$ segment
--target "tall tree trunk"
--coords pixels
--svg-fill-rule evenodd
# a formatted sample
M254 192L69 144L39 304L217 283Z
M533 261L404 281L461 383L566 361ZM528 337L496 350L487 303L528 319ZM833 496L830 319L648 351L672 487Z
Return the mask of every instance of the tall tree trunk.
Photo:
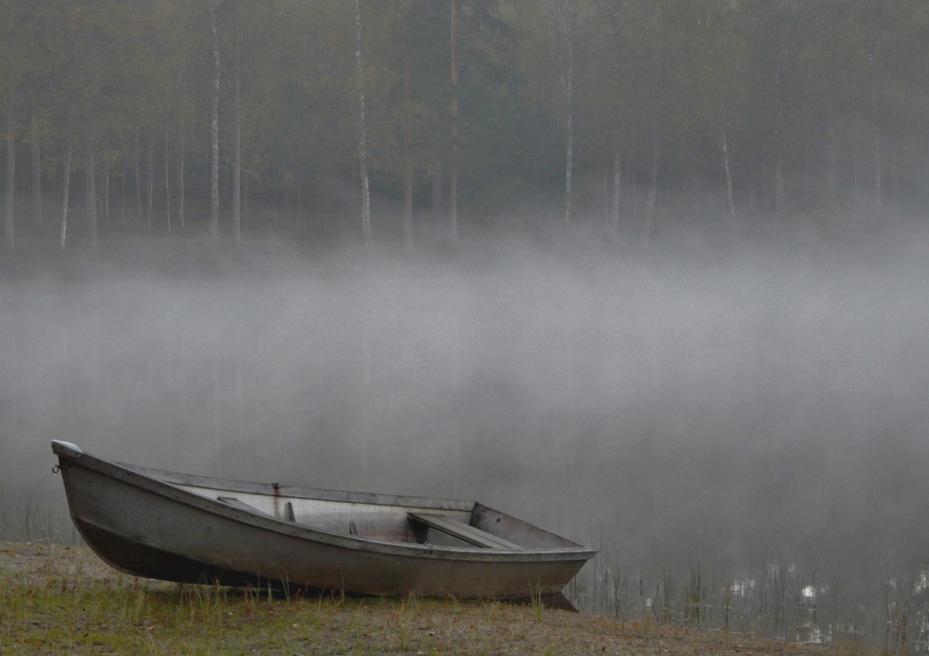
M775 212L780 213L784 211L785 201L785 179L783 157L779 152L776 157L774 171L774 208Z
M431 154L430 170L431 192L432 211L434 217L438 218L443 206L443 189L442 166L441 159L438 153Z
M4 234L6 247L11 250L15 249L16 244L15 205L15 166L16 162L15 153L15 85L13 69L11 65L8 82L6 151L6 161L7 167L6 178Z
M170 150L169 131L168 125L166 122L165 129L164 154L163 153L164 165L164 178L165 200L165 214L167 229L170 234L172 231L171 200L170 180L169 159Z
M302 197L303 175L302 169L297 169L295 176L295 193L296 197L295 214L295 221L300 224L302 212Z
M727 133L724 126L721 130L721 148L722 160L725 177L729 215L734 227L737 216L734 202L733 187Z
M210 5L210 25L212 37L213 70L210 125L211 131L210 201L209 234L215 237L219 232L219 101L221 77L221 70L220 49L216 21L216 14L220 1L216 0Z
M639 180L637 162L634 153L630 158L627 176L630 182L629 187L630 192L629 195L628 204L632 216L637 219L640 215L640 195Z
M837 147L835 129L835 123L831 115L827 118L826 135L826 146L825 150L826 160L825 188L827 209L830 211L830 221L832 216L832 211L836 208L838 197Z
M148 149L147 164L148 162L147 173L147 204L146 213L148 229L151 230L153 226L153 207L154 185L154 142L153 133L149 131Z
M450 65L451 99L450 117L451 129L451 152L449 160L449 230L452 243L457 245L458 239L458 200L459 150L459 82L458 48L459 32L459 0L451 0L450 39Z
M125 219L127 207L126 202L126 183L128 176L128 167L124 159L122 167L122 174L120 180L120 223L121 225L125 223Z
M42 185L41 158L38 124L34 117L31 122L31 162L32 184L31 188L33 201L33 218L34 222L40 225L44 224Z
M409 47L409 32L404 37L403 56L404 69L403 90L404 98L403 123L403 195L404 199L403 212L403 230L405 247L407 251L413 251L413 166L411 149L412 137L412 131L410 111L412 76L412 68Z
M16 28L16 2L10 1L8 9L8 26L6 54L8 71L7 90L7 106L6 157L7 161L4 228L4 235L6 247L11 250L16 248L15 195L15 145L16 141L15 124L16 71L13 59L13 40Z
M62 205L61 218L59 228L59 249L64 250L67 246L68 221L69 217L69 196L73 147L70 136L67 141L62 179Z
M243 215L247 216L249 211L249 203L248 186L248 182L247 177L244 183L241 188L242 194L242 211Z
M653 129L650 138L651 145L649 191L646 202L645 215L646 222L645 231L645 240L647 246L650 243L653 230L654 213L656 208L658 179L660 159L660 149L657 129Z
M403 186L404 201L403 216L403 225L404 243L405 249L409 252L413 251L414 247L413 234L413 169L411 164L407 163L404 167L403 175L404 179Z
M87 225L88 238L89 242L92 247L97 247L99 243L98 234L96 187L96 183L95 148L92 136L86 145L85 166L85 210Z
M653 130L650 139L650 160L649 189L646 201L645 214L650 221L656 208L657 194L658 178L660 162L660 152L659 139L657 134L657 130Z
M876 59L877 37L872 37L869 52L871 106L873 119L873 187L874 209L879 215L882 211L883 205L882 155L881 142L881 136L879 120L880 115L878 93L878 73L876 65Z
M143 214L142 209L142 191L140 155L139 136L137 129L134 136L134 160L135 176L134 176L136 200L136 206L137 210L136 219L140 220Z
M233 32L234 38L235 81L234 106L234 143L233 190L233 233L236 243L241 241L242 198L241 185L241 117L240 94L240 64L238 22L238 0L236 0L235 8L236 12Z
M564 218L565 223L570 223L572 218L573 190L574 148L574 68L573 35L566 35L567 43L567 55L562 74L562 83L566 106L566 126L567 136L565 150L565 195Z
M365 85L364 74L363 41L363 31L360 0L355 0L354 9L355 33L355 54L358 83L358 107L359 111L358 136L359 162L362 202L362 229L364 241L369 244L372 239L372 233L370 215L370 196L368 164Z
M776 213L782 213L785 208L785 180L783 154L784 150L784 124L785 120L784 79L784 49L781 35L779 31L776 36L775 51L775 140L774 179L774 209Z
M108 157L104 161L104 199L103 203L104 215L104 221L106 225L109 225L110 217L110 189L111 163Z
M853 154L852 188L853 192L852 201L853 210L857 212L859 209L859 201L861 181L861 173L862 165L861 161L862 155L862 144L861 129L864 119L859 107L857 113L853 138L854 145Z
M612 186L612 200L610 216L611 222L611 238L616 241L619 235L619 224L621 204L622 180L622 161L620 148L616 147L614 151L613 163Z
M883 209L883 189L882 166L882 149L880 129L876 122L874 126L873 143L873 189L874 205L876 213L881 213Z
M178 222L181 230L183 231L185 227L185 132L186 128L184 115L182 113L180 124L179 144L178 179L178 191L179 195L178 206Z

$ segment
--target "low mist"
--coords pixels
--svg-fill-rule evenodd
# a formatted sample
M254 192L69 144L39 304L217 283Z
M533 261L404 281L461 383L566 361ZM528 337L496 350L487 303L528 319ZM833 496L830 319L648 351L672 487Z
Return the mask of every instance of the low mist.
M517 246L502 242L472 245L456 256L400 258L378 250L342 250L314 256L271 243L224 253L194 241L186 246L117 244L87 260L78 254L50 266L23 267L0 286L0 456L0 490L6 509L1 527L6 536L35 537L48 521L60 539L72 538L60 481L51 474L50 438L67 439L102 457L177 470L310 486L473 498L603 549L604 556L633 571L685 570L695 562L729 577L770 562L790 563L810 575L874 593L882 577L910 575L926 567L929 526L923 521L929 496L927 321L925 235L839 246L751 247L708 257L697 249L619 254L592 244Z

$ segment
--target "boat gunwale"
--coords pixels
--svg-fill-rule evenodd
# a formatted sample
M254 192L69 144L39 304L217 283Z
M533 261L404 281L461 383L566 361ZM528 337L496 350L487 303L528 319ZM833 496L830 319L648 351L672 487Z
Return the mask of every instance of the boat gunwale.
M302 499L359 504L425 508L432 510L461 511L470 512L477 502L469 500L436 498L339 490L324 488L314 488L284 484L267 483L224 478L197 474L190 474L114 461L107 461L131 471L168 484L205 488L220 491L254 494L285 499Z
M508 563L521 562L531 563L544 562L585 562L594 556L598 551L580 546L549 549L491 550L472 547L452 547L411 543L400 543L339 534L310 526L293 523L260 514L238 509L213 499L190 492L170 483L164 482L116 462L106 460L86 453L53 443L53 450L61 463L84 468L170 500L231 521L274 533L340 548L401 557ZM398 497L411 500L419 497ZM228 479L218 479L229 483Z

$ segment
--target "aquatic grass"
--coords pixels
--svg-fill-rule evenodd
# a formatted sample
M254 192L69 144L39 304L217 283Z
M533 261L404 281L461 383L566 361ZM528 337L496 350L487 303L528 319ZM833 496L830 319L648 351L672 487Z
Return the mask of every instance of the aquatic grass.
M11 490L0 485L0 540L17 540L29 542L75 542L73 525L63 517L59 505L47 501L43 489L51 473L41 477L31 485Z
M613 548L601 546L599 555L588 564L568 589L569 597L581 611L605 614L621 620L637 621L647 617L652 623L693 626L736 634L755 634L778 638L786 643L860 645L893 653L929 654L929 576L925 564L916 576L893 578L888 571L884 586L873 585L874 593L869 595L868 583L852 580L844 586L834 578L825 586L815 570L804 570L795 559L774 558L738 572L708 569L700 559L690 558L687 576L674 579L670 565L649 572L625 567ZM812 590L813 597L806 598L806 589Z
M704 608L706 600L706 592L701 574L699 561L690 567L689 580L685 594L685 610L684 608L685 621L694 625L700 626L704 617Z

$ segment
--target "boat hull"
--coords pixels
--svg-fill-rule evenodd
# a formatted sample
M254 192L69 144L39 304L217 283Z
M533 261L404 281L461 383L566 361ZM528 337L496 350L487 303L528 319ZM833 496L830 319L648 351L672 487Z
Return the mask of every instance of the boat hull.
M330 535L232 509L217 509L212 501L197 498L110 463L86 456L58 454L72 518L85 540L100 557L118 569L144 577L183 582L215 582L225 585L288 585L363 595L413 595L442 597L515 599L559 593L594 552L590 551L495 553L477 549L460 550L420 545L401 547Z

